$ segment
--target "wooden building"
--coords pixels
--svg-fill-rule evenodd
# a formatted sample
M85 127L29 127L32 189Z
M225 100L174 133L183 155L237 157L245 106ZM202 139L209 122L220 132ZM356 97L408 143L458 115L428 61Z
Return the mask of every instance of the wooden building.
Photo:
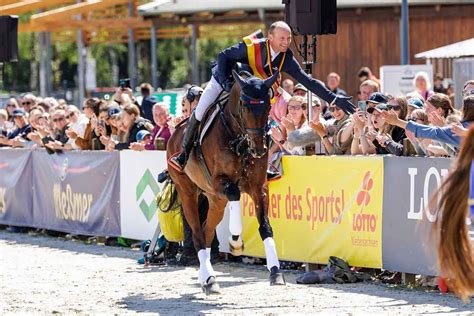
M324 81L329 72L338 72L341 77L341 87L353 96L357 93L359 83L357 72L363 66L369 66L377 77L379 75L379 66L400 64L400 21L401 1L393 0L367 1L351 0L338 0L338 27L337 35L318 36L317 53L317 63L313 68L313 76ZM283 6L280 0L262 0L253 2L232 0L220 1L201 1L199 6L192 5L192 0L176 0L174 1L156 1L157 4L146 4L139 8L138 13L151 20L157 28L192 25L196 27L216 25L216 35L225 23L237 24L242 23L261 23L268 25L275 20L284 19ZM410 26L409 31L410 36L409 47L411 64L425 63L424 59L414 59L415 54L423 51L474 37L474 0L456 1L446 0L442 1L410 0L409 17ZM449 68L435 65L434 71L447 70L443 75L450 76Z

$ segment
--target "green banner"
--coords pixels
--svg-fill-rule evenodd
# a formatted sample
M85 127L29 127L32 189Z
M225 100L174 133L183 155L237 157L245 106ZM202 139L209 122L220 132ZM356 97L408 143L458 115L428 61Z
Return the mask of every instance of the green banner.
M181 113L181 106L180 108L182 98L182 94L180 94L173 92L170 92L166 93L156 93L152 94L157 98L159 102L162 102L168 105L169 110L170 114L175 115L180 115Z

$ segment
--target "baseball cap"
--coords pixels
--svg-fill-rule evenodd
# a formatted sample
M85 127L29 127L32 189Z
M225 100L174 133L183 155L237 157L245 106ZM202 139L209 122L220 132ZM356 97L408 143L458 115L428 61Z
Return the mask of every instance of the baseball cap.
M408 99L408 105L413 107L417 109L422 109L423 107L423 103L420 99L416 98L412 98Z
M136 139L139 143L140 142L148 135L151 135L149 131L145 130L140 130L136 135Z
M112 117L120 113L121 111L120 107L116 106L111 106L108 111L108 116L111 117Z
M382 93L378 92L373 92L375 93L372 93L367 101L368 102L374 103L376 104L383 103L387 103L388 101L387 97Z
M21 116L25 116L26 114L26 113L22 108L18 108L14 110L13 111L11 115L14 116L18 117Z
M299 83L294 87L293 91L300 90L302 90L306 92L308 91L306 87L300 83Z
M377 106L369 108L367 110L368 113L371 114L375 111L381 112L383 111L387 111L388 109L388 105L384 103L378 103Z

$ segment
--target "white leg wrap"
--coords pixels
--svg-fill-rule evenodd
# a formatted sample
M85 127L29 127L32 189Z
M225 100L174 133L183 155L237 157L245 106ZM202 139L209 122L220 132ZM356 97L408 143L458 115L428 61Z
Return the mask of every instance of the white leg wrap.
M213 75L210 80L202 94L197 106L195 109L195 116L198 121L202 121L206 111L210 105L214 102L223 89L222 88L219 83L215 80Z
M207 280L210 276L215 276L215 273L210 262L210 256L208 256L207 251L208 250L201 249L198 253L199 263L200 261L200 266L198 278L200 285L204 285ZM210 253L210 247L209 249L208 247L209 251Z
M274 240L270 236L263 241L264 244L268 270L269 270L274 266L278 266L276 267L280 268L279 262L277 254Z
M242 234L242 222L240 205L240 201L230 201L229 203L228 201L229 209L229 228L231 235L235 235L238 236Z

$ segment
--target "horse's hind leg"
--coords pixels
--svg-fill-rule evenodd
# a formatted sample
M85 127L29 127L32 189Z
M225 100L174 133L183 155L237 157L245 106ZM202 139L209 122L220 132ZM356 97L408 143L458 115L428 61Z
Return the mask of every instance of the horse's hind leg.
M228 179L229 178L222 176L224 177L219 177L214 180L214 189L222 198L226 198L229 202L228 204L229 208L229 228L231 235L229 239L229 243L231 254L234 256L242 256L244 247L241 235L242 233L242 223L240 203L240 197L241 195L239 187Z
M285 283L284 277L280 270L280 266L273 236L272 228L269 221L268 212L268 196L265 188L260 191L255 192L251 195L255 205L256 214L259 224L259 232L264 244L267 263L267 267L270 272L270 285L284 285Z

